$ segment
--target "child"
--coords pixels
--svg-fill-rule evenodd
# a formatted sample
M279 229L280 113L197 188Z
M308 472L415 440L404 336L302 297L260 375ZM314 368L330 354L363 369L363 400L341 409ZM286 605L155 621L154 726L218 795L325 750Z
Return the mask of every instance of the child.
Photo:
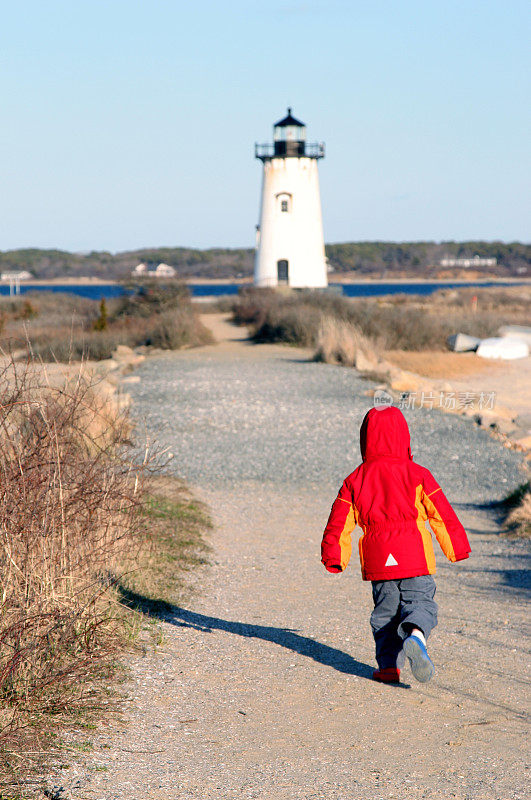
M401 411L396 406L370 408L363 421L360 432L362 464L345 479L332 508L322 541L322 562L329 572L342 572L348 564L351 553L351 533L357 523L363 532L359 540L359 552L363 579L372 581L374 608L371 617L371 626L375 640L378 669L372 674L375 680L387 683L397 682L407 654L414 677L421 682L428 682L435 671L426 648L426 640L437 623L437 606L434 601L435 583L432 576L436 569L431 535L424 523L428 520L445 555L453 562L468 558L470 547L465 531L441 489L429 471L412 460L409 429Z

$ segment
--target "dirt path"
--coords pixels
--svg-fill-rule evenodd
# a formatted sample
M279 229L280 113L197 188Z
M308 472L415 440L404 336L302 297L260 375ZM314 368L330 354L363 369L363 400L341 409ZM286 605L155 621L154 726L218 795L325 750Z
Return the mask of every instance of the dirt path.
M341 577L327 574L319 562L320 535L339 481L357 462L357 428L368 405L367 386L350 370L307 363L302 352L278 347L255 348L237 339L241 332L210 316L210 324L224 344L147 361L140 369L141 383L134 389L135 411L176 452L175 467L210 506L215 521L213 563L202 576L202 589L185 608L175 608L163 623L164 646L135 662L130 707L122 724L96 734L92 769L75 776L65 769L63 785L72 785L72 797L99 800L416 800L422 798L457 798L461 800L515 800L526 797L526 673L525 544L497 537L496 521L480 507L487 497L499 496L518 481L518 460L467 421L432 412L417 411L409 417L418 460L436 471L470 532L474 557L461 565L449 565L440 557L437 577L440 624L429 643L438 673L428 686L418 684L405 673L405 684L395 688L372 683L373 649L369 628L370 585L361 583L357 561Z

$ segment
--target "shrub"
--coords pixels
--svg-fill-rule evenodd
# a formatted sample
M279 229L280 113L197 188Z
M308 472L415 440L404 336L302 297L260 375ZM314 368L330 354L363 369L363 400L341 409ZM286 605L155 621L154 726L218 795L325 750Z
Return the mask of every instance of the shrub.
M196 346L200 344L207 344L213 341L210 331L201 324L191 308L176 308L152 316L147 322L146 328L138 338L138 344L143 344L165 349L177 349L187 346Z
M107 329L108 317L106 302L104 297L101 298L99 309L99 315L93 324L93 329L96 331L103 331Z
M186 284L167 284L163 286L155 283L151 284L147 283L135 292L131 292L119 298L113 318L118 319L122 317L140 317L147 318L154 314L177 309L190 303L190 293Z
M523 485L507 498L505 504L508 509L504 522L507 530L520 536L527 538L531 538L531 485L529 482Z
M33 356L48 361L68 362L81 359L98 360L110 358L118 345L123 344L130 344L130 338L126 336L119 330L109 330L100 332L64 329L63 332L47 332L32 338L30 346Z
M15 300L5 304L7 324L2 339L3 347L13 350L31 351L34 356L46 361L66 362L83 359L98 360L110 358L118 345L123 344L133 348L148 345L169 349L206 344L213 340L210 331L202 325L190 300L187 288L178 286L163 287L157 286L150 290L143 290L137 295L128 295L108 303L104 299L98 302L67 295L38 296L35 302L36 319L26 317L21 324L23 306ZM2 305L0 301L0 320Z
M383 298L349 299L320 292L307 291L283 295L270 289L244 289L233 305L234 321L250 326L252 337L257 341L273 341L316 346L321 318L325 317L356 326L366 338L375 340L385 349L418 351L425 350L445 350L447 337L458 331L482 338L495 335L501 325L509 322L525 324L528 318L527 303L516 293L505 293L476 289L476 295L480 298L476 313L471 310L472 289L462 290L468 293L466 303L459 292L446 290L429 297L398 295Z
M279 306L273 306L268 310L262 323L256 326L253 335L254 340L258 342L282 342L306 347L310 347L316 344L322 314L316 307L287 303Z
M90 702L96 676L125 638L123 619L117 613L107 577L110 570L118 571L132 561L143 538L139 512L142 472L120 457L119 444L129 432L127 417L107 399L99 396L97 387L81 370L75 381L60 388L52 388L31 365L23 367L11 361L0 375L0 527L0 594L2 603L0 621L0 742L12 741L17 731L28 730L40 715L72 714Z

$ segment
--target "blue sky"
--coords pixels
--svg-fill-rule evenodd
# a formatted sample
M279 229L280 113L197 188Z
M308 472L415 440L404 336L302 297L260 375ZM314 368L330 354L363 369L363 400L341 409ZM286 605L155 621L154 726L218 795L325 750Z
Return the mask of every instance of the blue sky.
M253 246L258 211L261 164L253 158L253 142L270 140L272 123L290 106L308 125L309 140L325 140L328 156L319 164L326 241L370 240L471 239L530 240L530 5L520 0L398 0L271 0L267 2L151 0L0 0L1 191L0 196L0 249L33 246L79 250L96 249L121 250L147 246Z

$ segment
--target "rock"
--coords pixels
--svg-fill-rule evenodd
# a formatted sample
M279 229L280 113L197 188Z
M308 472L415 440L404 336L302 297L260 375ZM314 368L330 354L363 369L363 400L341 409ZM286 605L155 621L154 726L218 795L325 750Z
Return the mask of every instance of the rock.
M522 358L529 356L529 348L526 342L515 338L507 337L493 337L482 340L476 352L479 357L493 359L512 360Z
M521 448L526 451L531 449L531 435L525 435L521 437L513 439L514 443Z
M495 428L499 430L504 429L502 432L506 430L515 430L516 426L512 419L512 415L510 411L501 406L493 409L484 409L476 410L475 414L478 424L485 428Z
M478 424L479 425L485 428L487 428L494 424L498 418L498 416L493 410L485 409L487 410L476 411L475 415L475 419Z
M497 418L492 424L491 422L491 427L494 427L498 432L508 436L517 430L515 424L510 420L503 418Z
M96 363L93 368L95 374L103 375L109 372L119 368L120 365L118 361L112 358L108 359L104 359Z
M524 429L529 431L531 434L531 414L521 414L516 417L515 422L518 426Z
M367 355L359 348L356 353L355 360L355 366L358 371L363 372L376 372L379 368L379 364L377 358Z
M121 384L132 384L139 383L141 379L140 378L139 376L127 376L129 377L125 377L121 380Z
M113 353L113 358L118 364L121 369L130 369L145 360L145 356L137 353L131 348L125 345L119 345Z
M112 372L108 372L105 376L105 381L111 385L116 387L120 381L121 380L120 375L117 370Z
M508 337L521 340L527 344L530 349L531 347L531 327L516 325L506 325L499 328L499 333L503 338Z
M485 414L488 410L496 417L507 419L512 421L514 417L514 411L509 408L505 406L499 405L495 405L493 409L484 409L480 412Z
M112 354L113 359L120 361L128 361L135 356L134 350L130 347L125 345L118 345L116 349Z
M390 371L390 384L392 389L399 392L415 392L420 390L423 383L421 377L411 372L394 367Z
M98 396L109 398L114 396L117 390L116 384L105 379L99 380L95 388L95 390Z
M481 342L481 339L462 333L458 333L447 337L447 344L449 349L455 352L463 352L476 351Z
M123 393L116 398L117 406L119 410L124 410L130 407L131 403L131 395Z

